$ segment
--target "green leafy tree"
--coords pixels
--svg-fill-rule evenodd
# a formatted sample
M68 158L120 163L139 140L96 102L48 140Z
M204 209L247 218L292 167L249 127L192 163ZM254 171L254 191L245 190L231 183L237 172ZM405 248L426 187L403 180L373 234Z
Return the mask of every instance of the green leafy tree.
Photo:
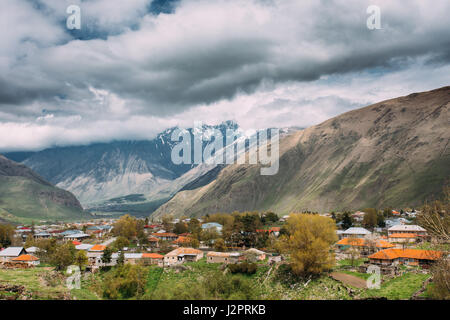
M101 259L103 264L109 264L111 262L112 256L113 251L108 247L107 246L103 252Z
M75 261L74 261L77 266L79 266L80 270L83 270L84 268L88 263L88 258L86 253L84 250L80 250L76 253L75 257Z
M365 214L362 222L363 226L369 229L373 229L377 224L378 220L378 214L376 209L372 208L368 208L364 209Z
M11 245L13 241L15 231L13 226L5 224L0 224L0 247L7 247Z
M130 243L130 241L126 238L122 236L120 236L113 242L112 247L116 249L116 251L122 250L124 247L128 247Z
M73 244L69 242L61 245L58 245L54 251L51 257L51 263L55 266L57 270L63 270L73 263L75 258L76 250Z
M350 212L346 211L343 213L342 220L342 225L343 229L347 229L353 226L353 221L350 215Z
M220 238L219 238L215 240L214 244L214 248L216 251L223 252L227 250L224 239Z
M288 220L287 225L289 236L282 236L280 240L280 245L282 252L290 254L291 264L293 272L302 276L318 274L330 269L334 263L334 257L331 250L331 246L337 241L335 222L330 218L312 214L291 214Z
M184 222L180 221L181 222L176 223L174 227L173 232L177 234L187 233L188 231L188 227Z
M112 232L116 236L118 236L126 238L129 240L133 240L137 235L138 231L136 218L133 217L127 214L123 216L114 223Z

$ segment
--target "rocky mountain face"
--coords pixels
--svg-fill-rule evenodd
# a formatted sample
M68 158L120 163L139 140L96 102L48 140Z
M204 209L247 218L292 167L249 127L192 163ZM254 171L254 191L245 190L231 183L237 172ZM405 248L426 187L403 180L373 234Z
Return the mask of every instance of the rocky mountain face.
M287 214L294 211L311 210L322 212L334 210L359 209L366 207L387 207L418 206L428 199L438 197L450 178L450 116L449 112L450 96L450 86L431 91L411 94L407 96L385 101L360 109L348 112L317 125L286 136L280 140L280 164L278 174L271 176L261 176L259 165L230 165L220 171L217 176L205 185L180 191L169 201L161 206L153 215L158 216L166 214L196 216L208 213L250 210L272 210L280 214Z
M88 216L83 211L82 207L74 195L53 185L24 165L15 162L0 155L0 219L8 221L29 221L35 219L75 219Z
M85 206L102 208L120 205L115 209L120 210L124 203L130 202L134 205L145 205L140 209L152 211L155 203L158 205L187 183L208 171L210 168L197 169L190 173L187 173L197 166L193 164L174 164L171 158L171 152L175 142L170 139L174 128L161 132L154 140L136 141L120 141L108 143L100 143L84 146L56 147L30 154L23 162L46 179L55 184L59 187L71 191ZM227 129L237 129L237 124L231 121L227 121L217 126L203 125L202 130L206 131L218 128L224 135ZM193 129L187 129L192 137ZM13 156L24 156L17 153ZM149 202L153 203L148 206Z

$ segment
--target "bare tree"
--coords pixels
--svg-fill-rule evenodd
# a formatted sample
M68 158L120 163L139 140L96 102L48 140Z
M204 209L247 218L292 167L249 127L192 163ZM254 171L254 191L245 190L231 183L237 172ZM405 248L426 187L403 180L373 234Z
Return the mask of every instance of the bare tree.
M422 207L421 211L417 216L418 224L425 228L429 235L433 237L440 242L446 243L450 242L450 187L446 186L444 189L444 200L440 201L436 200L430 204L426 204Z

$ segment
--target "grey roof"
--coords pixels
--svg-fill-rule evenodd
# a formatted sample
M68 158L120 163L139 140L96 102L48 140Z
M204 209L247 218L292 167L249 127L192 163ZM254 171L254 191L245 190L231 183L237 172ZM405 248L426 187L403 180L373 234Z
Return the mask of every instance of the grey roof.
M360 227L353 227L349 228L342 233L346 234L371 234L371 232L364 228Z
M91 244L81 244L74 247L78 250L88 250L94 246Z
M6 257L10 257L15 256L13 257L18 257L24 249L23 247L8 247L0 252L0 256Z
M395 225L388 229L388 231L423 231L421 232L426 231L425 229L420 226L416 225Z
M89 235L81 232L80 233L72 234L64 236L64 238L78 238L89 237Z

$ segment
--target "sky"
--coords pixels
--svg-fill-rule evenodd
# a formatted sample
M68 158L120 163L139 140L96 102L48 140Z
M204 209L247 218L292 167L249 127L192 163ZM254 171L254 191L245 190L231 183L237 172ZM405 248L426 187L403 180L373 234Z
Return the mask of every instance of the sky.
M234 119L243 129L258 129L270 127L308 127L350 110L391 98L450 85L450 0L423 1L419 0L377 0L376 4L380 9L380 29L368 29L366 20L372 15L366 11L373 1L357 0L325 0L309 1L285 0L2 0L0 14L0 152L43 149L49 147L135 139L149 139L170 126L192 127L197 120L211 125ZM71 5L80 6L81 30L68 30L66 8Z

